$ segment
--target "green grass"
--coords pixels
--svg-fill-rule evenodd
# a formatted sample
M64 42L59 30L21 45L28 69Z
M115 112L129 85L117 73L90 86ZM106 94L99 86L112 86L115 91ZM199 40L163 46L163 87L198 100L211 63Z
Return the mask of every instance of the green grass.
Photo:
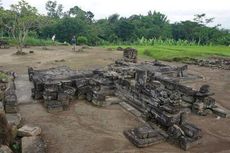
M138 50L138 54L142 56L147 56L151 57L155 59L162 60L171 61L176 59L178 60L182 59L181 60L188 58L206 58L212 56L230 57L230 47L226 46L201 46L195 45L191 46L187 46L167 45L155 45L151 46L149 45L145 46L141 45L133 45L129 46L120 46L124 48L127 47L132 47L137 49ZM104 46L102 47L111 48L116 48L119 46L117 45L112 45L110 46Z
M52 40L50 39L42 39L30 37L27 37L25 41L25 44L31 46L49 46L54 45ZM8 42L9 42L10 45L14 46L16 45L16 41L14 39L7 37L5 37L2 39ZM55 41L55 44L58 45L62 45L62 43L58 42Z
M53 41L49 39L45 40L46 39L41 39L29 37L25 40L25 44L29 45L30 46L46 46L53 45Z

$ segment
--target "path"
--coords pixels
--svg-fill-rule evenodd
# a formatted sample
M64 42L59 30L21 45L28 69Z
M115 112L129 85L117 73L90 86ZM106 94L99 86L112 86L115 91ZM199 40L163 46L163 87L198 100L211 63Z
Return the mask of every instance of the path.
M16 87L16 93L18 100L18 104L21 105L19 104L24 104L33 103L34 102L32 98L31 97L31 89L33 86L31 82L29 81L28 76L27 74L21 74L23 75L18 75L18 76L15 81Z

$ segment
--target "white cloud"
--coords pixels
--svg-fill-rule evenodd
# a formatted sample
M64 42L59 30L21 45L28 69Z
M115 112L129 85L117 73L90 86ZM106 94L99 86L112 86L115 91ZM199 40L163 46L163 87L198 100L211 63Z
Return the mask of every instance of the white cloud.
M215 17L215 24L222 24L223 27L230 29L230 0L57 0L58 3L64 5L64 10L67 10L72 7L76 5L80 7L84 10L88 10L92 11L95 15L96 19L108 17L110 15L114 13L118 13L122 16L126 16L127 17L133 14L146 14L150 10L155 11L153 10L159 11L167 15L171 22L179 21L183 20L192 19L194 14L202 13L206 13L210 17ZM40 12L45 13L45 4L48 0L27 0L31 5L37 7ZM3 6L6 7L13 3L15 3L19 0L3 0Z

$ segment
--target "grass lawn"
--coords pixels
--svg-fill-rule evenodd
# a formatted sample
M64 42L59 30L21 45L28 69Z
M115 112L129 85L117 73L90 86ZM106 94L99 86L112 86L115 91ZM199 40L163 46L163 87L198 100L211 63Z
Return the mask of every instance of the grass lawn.
M188 58L206 58L212 56L230 57L230 47L226 46L184 46L160 45L148 46L132 45L131 47L136 48L138 51L139 55L148 56L154 58L154 59L171 61L172 60L177 59L182 60ZM110 48L116 48L119 46L105 46L103 47ZM124 48L126 47L130 47L131 46L120 46Z

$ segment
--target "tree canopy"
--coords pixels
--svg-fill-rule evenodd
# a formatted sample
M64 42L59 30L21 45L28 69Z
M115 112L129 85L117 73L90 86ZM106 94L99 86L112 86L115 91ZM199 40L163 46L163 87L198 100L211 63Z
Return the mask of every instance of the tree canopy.
M61 42L70 42L72 37L75 35L76 37L83 36L87 38L87 43L90 45L95 45L107 42L108 43L118 43L122 42L131 43L141 38L152 39L163 39L185 40L195 42L198 44L209 44L230 45L230 32L226 29L221 29L219 25L210 27L209 23L213 22L214 18L208 18L205 13L194 15L194 20L190 20L173 23L170 23L166 15L156 11L149 11L147 15L133 15L129 17L122 17L118 14L113 14L107 18L96 20L94 18L94 12L82 10L79 6L74 6L67 11L63 13L63 5L56 2L58 1L47 1L45 7L47 11L47 15L43 16L39 15L36 8L31 6L23 0L21 0L18 4L12 5L10 11L0 7L0 14L1 36L8 36L15 37L17 35L23 38L25 36L31 31L35 32L35 35L40 38L50 38L56 33L56 39ZM47 22L41 26L37 26L41 19ZM24 29L26 29L22 35L19 33Z

